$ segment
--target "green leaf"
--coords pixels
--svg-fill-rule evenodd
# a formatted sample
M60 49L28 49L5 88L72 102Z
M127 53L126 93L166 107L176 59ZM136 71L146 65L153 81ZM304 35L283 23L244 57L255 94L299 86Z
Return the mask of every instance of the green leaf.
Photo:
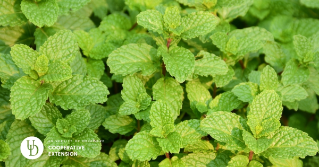
M147 29L151 31L156 32L160 34L163 34L164 29L163 26L163 17L161 13L156 10L149 10L142 12L137 15L137 21L138 25L140 25Z
M200 141L202 137L207 135L205 132L200 129L200 121L195 119L190 119L192 120L186 120L178 124L175 129L175 132L179 133L182 139L182 146L184 147L191 144L194 144Z
M0 160L2 161L6 159L11 153L10 147L9 146L5 141L1 140L0 141Z
M109 92L107 88L102 82L95 79L94 78L86 77L80 75L76 75L71 78L71 79L61 82L49 96L50 98L50 102L60 106L64 109L76 109L81 108L89 104L98 103L102 103L106 101L107 100L107 96Z
M195 65L195 59L193 53L189 50L182 47L171 47L169 51L169 54L164 54L163 57L164 62L166 66L166 70L173 76L174 76L177 81L181 83L185 81L187 79L193 74Z
M221 18L225 19L226 20L231 20L237 18L235 17L243 16L245 15L249 8L253 3L253 1L251 0L219 0L216 5L216 7Z
M298 60L303 61L305 61L306 57L310 55L313 56L312 50L313 45L310 40L306 37L301 35L296 35L292 38L294 39L293 41L294 47L298 57Z
M11 53L12 59L18 67L23 69L23 71L27 74L36 73L34 70L33 72L34 66L39 55L38 52L35 51L26 45L22 44L16 44L18 45L14 45L11 49Z
M57 20L58 16L59 8L56 2L57 1L47 0L42 0L39 2L35 2L26 0L22 0L21 5L21 9L23 13L30 22L31 20L31 22L39 27L43 27L44 25L48 26L52 26Z
M141 79L136 76L128 76L123 79L123 90L121 91L122 97L124 101L137 101L139 94L146 93L146 90L141 80Z
M206 165L216 157L215 153L211 152L208 153L192 153L187 155L180 159L186 164L186 166L206 167Z
M149 162L147 161L141 161L135 160L132 165L132 167L151 167Z
M89 123L87 127L93 130L97 129L104 121L107 116L109 116L109 114L106 110L102 105L89 105L84 108L90 112L90 118L91 118Z
M134 129L136 128L136 123L135 119L132 118L128 116L114 115L112 115L105 119L105 120L102 125L112 133L118 133L122 135L124 135L130 132Z
M224 75L217 75L214 77L214 81L217 87L222 87L228 84L232 79L235 73L233 69L231 69L233 68L229 66L228 68L228 72Z
M176 7L168 7L167 9L166 7L165 13L163 17L164 23L165 23L165 27L169 27L171 31L172 30L173 30L177 28L181 23L181 18L179 9Z
M132 27L131 21L128 16L125 15L121 13L113 13L103 18L103 19L100 24L99 29L106 32L106 33L110 33L119 29L128 30Z
M110 67L111 73L113 73L116 75L122 75L124 76L129 74L133 74L141 71L144 76L149 75L150 75L156 71L157 67L158 66L159 66L156 49L149 45L145 44L129 44L121 47L111 53L107 61L108 66Z
M45 75L47 73L48 69L49 62L48 58L44 55L42 55L38 57L34 66L35 71L37 71L38 75L41 76Z
M20 164L26 164L29 160L24 157L21 153L20 147L23 140L28 137L33 136L35 135L37 131L30 125L25 121L15 120L12 124L10 128L9 132L7 136L6 142L9 146L11 150L11 154L5 161L5 165L9 167L13 167L20 166Z
M180 36L184 39L188 39L197 37L201 35L204 35L210 32L215 29L215 28L219 22L219 18L211 13L209 12L205 12L202 11L198 12L194 12L182 18L181 25L182 26L184 31L183 32Z
M73 12L78 10L84 6L91 1L89 0L60 0L58 1L59 11L59 15L64 14L66 14L71 11ZM40 0L42 1L44 0Z
M64 62L64 63L71 62L74 58L78 51L78 46L75 37L71 31L67 30L60 30L52 36L50 36L47 40L40 48L40 54L42 55L46 55L49 59L50 60L54 61L58 60Z
M68 117L64 118L69 121L75 128L77 133L81 133L84 129L86 129L88 125L90 122L91 117L90 116L90 112L88 110L82 109L83 110L78 110L72 111L72 113L66 116Z
M295 104L299 107L300 110L308 112L314 114L318 110L319 106L318 101L316 95L313 91L308 91L308 96L307 98L302 100L297 103L299 104Z
M40 112L29 118L32 124L32 126L36 128L41 134L45 135L55 126L57 119L58 119L62 118L62 114L60 112L53 104L47 103L41 108Z
M25 75L22 70L23 69L19 69L12 59L12 57L8 54L1 54L0 52L0 67L1 65L0 72L0 76L2 84L0 85L4 88L11 89L11 88L16 80L17 80L24 75Z
M266 41L263 47L263 51L265 54L265 61L271 65L275 67L278 67L283 68L285 65L287 61L286 59L287 59L286 55L284 53L283 49L280 44L277 43L273 41Z
M153 90L153 100L160 100L165 101L168 106L168 109L172 110L169 112L174 115L173 116L175 119L179 114L182 107L182 102L184 98L184 94L182 86L174 79L169 77L164 77L166 78L161 78L158 80L156 82L153 86L152 88Z
M250 162L248 166L249 167L263 167L263 166L259 161L253 160L251 161Z
M260 85L260 80L261 72L259 71L251 71L251 72L248 77L250 82L256 83L256 84Z
M306 156L313 156L318 152L318 148L317 144L312 138L308 136L308 134L299 130L289 127L282 126L280 129L278 129L275 133L271 134L271 139L272 137L273 141L270 146L263 154L268 157L271 156L275 158L280 158L287 159L295 157L295 156L303 158Z
M276 89L278 86L278 79L276 71L271 67L268 64L263 70L260 76L260 89L261 91L266 90L276 90Z
M61 61L54 61L49 63L48 70L46 74L44 76L40 77L40 80L44 80L46 82L53 82L64 81L69 79L72 78L72 70L70 66L68 64Z
M116 161L120 159L120 158L119 154L123 154L124 151L125 153L125 147L128 141L123 139L120 139L115 141L110 149L109 154L109 156L112 161Z
M11 98L12 112L18 120L19 119L25 119L36 114L40 111L42 107L45 103L48 98L48 94L50 89L52 89L52 86L48 84L43 84L43 85L39 82L35 81L29 77L23 77L18 80L15 83L11 90L12 91L10 96Z
M78 51L75 55L74 61L70 62L70 65L72 70L72 74L74 75L78 74L79 75L86 75L87 73L87 69L86 65L85 60L82 56L80 52Z
M313 8L319 8L319 1L317 0L300 0L300 3L308 7Z
M315 68L310 67L309 70L310 70L310 74L307 83L306 81L306 85L308 85L318 96L319 94L319 71L314 69Z
M214 166L223 167L227 167L228 163L229 162L231 158L229 157L233 154L230 151L226 150L227 151L219 151L217 154L216 158L209 163L208 166Z
M255 83L250 82L246 82L244 83L240 83L240 84L235 86L232 90L232 91L238 98L240 100L244 102L252 102L255 97L258 93L259 92L258 85Z
M297 101L299 101L306 98L308 95L307 91L302 87L300 85L294 84L295 85L290 85L282 87L279 87L278 91L281 93L282 99L284 101L292 102Z
M44 27L42 28L37 28L35 32L34 33L35 40L34 42L36 45L38 51L39 49L45 42L49 37L54 35L54 34L60 30L60 28L56 27Z
M116 114L118 111L120 107L123 103L123 100L120 93L117 94L113 95L112 95L108 98L106 109L109 113Z
M213 44L217 46L222 52L226 52L226 46L228 41L228 37L226 32L218 32L214 33L214 34L210 36L211 41L212 39Z
M76 150L79 156L91 158L93 158L99 155L100 154L101 146L101 142L95 142L97 141L101 140L100 139L97 134L95 134L93 130L87 128L82 132L76 136L74 136L73 140L70 145L72 146L79 147L84 146L84 149L80 149ZM81 142L74 141L77 140ZM86 140L87 140L87 142L83 142Z
M71 138L74 133L77 132L76 127L72 125L72 123L66 119L58 119L56 123L56 127L58 131L61 135L63 137L67 138Z
M91 14L91 10L87 8L82 8L82 10L80 10L75 13L73 13L66 15L59 16L57 21L55 24L55 26L67 29L74 30L85 30L87 31L91 29L96 27L94 23L89 17L87 14Z
M303 67L298 65L296 61L294 60L290 60L286 65L286 66L282 74L282 84L283 82L284 86L294 84L300 84L304 82L308 79L310 73L308 68Z
M25 165L28 166L32 167L45 166L57 166L61 165L63 160L65 160L65 158L61 156L60 157L58 156L49 156L49 153L45 150L44 150L42 155L38 158L37 159L29 160L27 164Z
M204 107L206 109L204 110L198 109L200 113L201 111L202 113L207 111L207 106L208 102L212 99L210 92L206 89L204 85L203 85L198 81L191 81L186 84L186 88L187 96L191 104L191 108L196 108L197 105L200 105Z
M165 101L159 100L152 104L152 106L150 112L150 116L149 116L151 121L150 123L153 129L152 129L150 133L155 136L162 137L164 137L164 139L167 135L175 130L173 113L169 112L172 111L168 109L168 106Z
M283 108L282 105L281 99L277 93L273 90L266 90L256 96L252 103L250 107L250 110L247 115L248 119L247 123L250 127L250 128L253 133L255 138L259 138L263 136L267 136L270 133L276 130L280 127L280 123L279 121L281 117Z
M86 59L84 59L86 64L87 70L87 75L91 77L93 77L99 79L101 78L104 73L105 67L105 66L102 60Z
M71 142L70 143L70 138L62 137L60 133L58 131L56 127L54 127L49 131L51 132L47 133L46 138L44 140L44 146L45 146L47 151L50 152L58 152L62 149L58 149L57 147L49 147L52 146L70 146ZM60 142L63 141L65 142Z
M269 157L269 161L273 164L274 167L293 167L291 166L298 167L303 167L303 162L298 158L300 157L295 157L291 159L279 158L277 158Z
M143 131L138 133L131 139L130 139L125 148L125 149L127 152L127 153L132 160L147 161L151 160L152 159L156 159L161 153L161 149L156 139L157 138L152 137L148 132Z
M247 166L249 162L249 161L248 157L247 157L243 155L236 155L235 157L231 158L231 160L229 162L227 167L247 167Z
M175 132L168 134L166 138L157 138L157 140L159 144L160 147L162 148L163 152L168 153L168 152L173 153L179 153L182 146L182 139L179 133Z
M225 92L217 96L210 102L209 107L214 111L225 111L230 112L235 109L242 103L232 92L228 91L229 92ZM211 112L211 111L207 113L210 114Z
M259 154L266 150L271 144L272 143L272 139L269 139L265 137L262 137L258 139L255 139L251 133L244 130L243 133L243 138L245 142L249 149L253 151L255 154Z
M196 143L188 145L184 148L184 152L209 152L214 150L214 147L209 141L205 140L200 140L196 142Z
M1 3L2 4L0 7L0 25L3 26L9 26L13 27L16 26L20 26L24 24L24 23L28 21L24 15L21 11L20 4L21 0L16 1L14 0L2 0Z
M218 141L226 143L226 148L230 150L241 150L245 147L245 143L242 137L242 126L239 121L240 116L236 115L237 114L222 111L218 111L212 113L202 120L200 126L202 130L206 132Z
M217 55L211 54L209 53L204 51L200 51L197 55L196 58L200 58L195 61L195 67L194 74L205 76L211 75L212 76L219 75L223 75L227 74L228 70L228 68L225 62L221 58L216 56Z

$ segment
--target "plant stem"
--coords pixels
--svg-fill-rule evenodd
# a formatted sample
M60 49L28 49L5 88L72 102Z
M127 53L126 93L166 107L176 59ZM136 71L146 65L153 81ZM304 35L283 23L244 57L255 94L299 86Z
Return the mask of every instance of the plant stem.
M254 152L252 151L250 151L249 156L249 160L250 162L253 158Z
M130 31L134 29L138 24L137 23L133 24L133 26L128 30Z
M245 68L244 64L242 60L239 60L239 64L240 64L242 69L244 70Z
M168 50L170 46L170 44L172 41L172 39L168 38L167 41L167 46L166 44L167 48Z
M166 159L167 157L170 161L170 158L169 153L165 153Z
M217 152L220 146L220 144L218 142L217 145L215 149Z
M165 77L166 73L166 68L164 62L162 64L162 73Z

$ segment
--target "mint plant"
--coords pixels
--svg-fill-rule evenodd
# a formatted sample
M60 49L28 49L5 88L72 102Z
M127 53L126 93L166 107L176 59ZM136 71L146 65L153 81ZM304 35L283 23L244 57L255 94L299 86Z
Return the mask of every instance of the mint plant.
M76 1L56 0L0 0L0 167L31 166L69 166L148 167L152 166L167 167L187 166L192 167L230 167L297 166L314 167L319 165L318 152L319 131L318 127L319 63L319 39L318 2L306 0L195 0L80 0ZM21 143L24 139L33 135L43 141L44 151L38 159L26 159L20 151Z

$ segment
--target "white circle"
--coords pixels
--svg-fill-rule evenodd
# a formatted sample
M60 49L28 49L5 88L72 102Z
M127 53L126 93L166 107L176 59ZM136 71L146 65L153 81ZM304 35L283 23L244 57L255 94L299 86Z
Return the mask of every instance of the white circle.
M44 147L42 142L39 138L35 137L26 137L22 142L20 146L20 149L23 156L28 159L36 159L40 157L42 155Z

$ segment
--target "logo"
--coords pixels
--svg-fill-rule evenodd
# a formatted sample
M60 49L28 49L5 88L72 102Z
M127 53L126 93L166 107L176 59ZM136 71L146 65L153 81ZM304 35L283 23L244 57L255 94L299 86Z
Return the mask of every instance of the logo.
M28 137L24 139L21 144L20 149L23 156L28 159L35 159L39 158L42 154L44 149L42 141L36 137Z

